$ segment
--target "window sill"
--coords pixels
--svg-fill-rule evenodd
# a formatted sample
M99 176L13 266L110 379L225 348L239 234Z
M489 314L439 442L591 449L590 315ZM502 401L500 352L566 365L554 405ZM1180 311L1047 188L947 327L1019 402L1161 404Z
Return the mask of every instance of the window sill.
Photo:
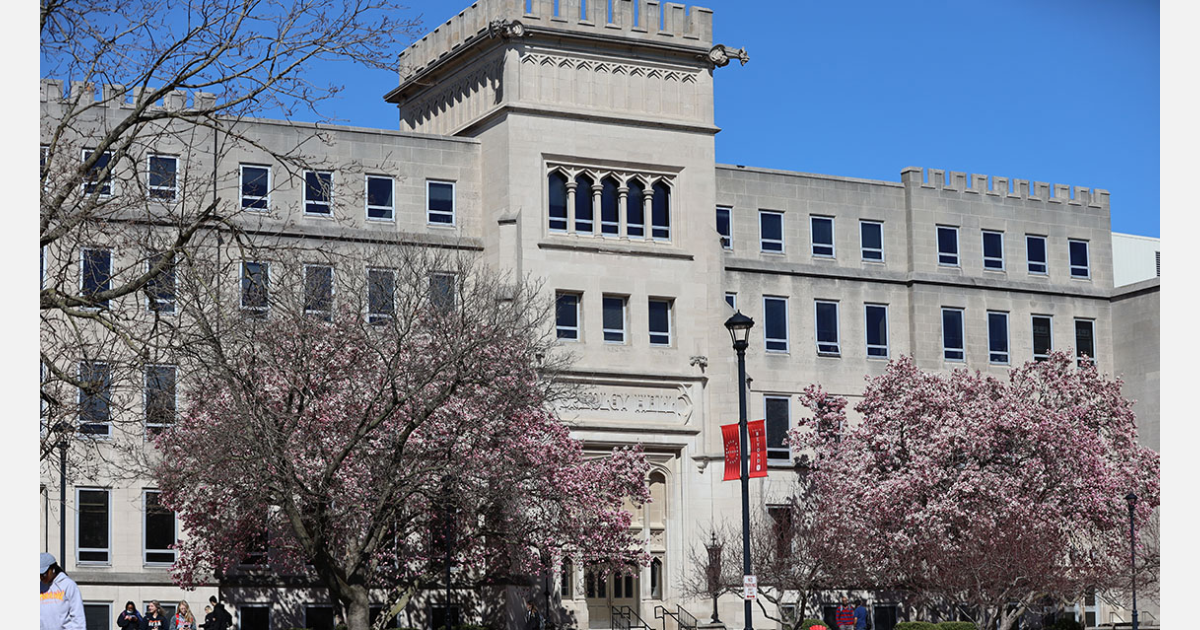
M458 224L452 223L442 223L428 222L427 220L426 226L433 228L439 228L456 229Z
M817 357L832 358L841 358L840 353L817 352Z
M663 248L657 244L647 241L604 239L591 237L587 240L560 239L559 235L566 236L572 236L566 233L553 232L551 237L553 240L538 242L538 248L544 249L586 252L606 254L653 257L683 260L694 260L694 255Z
M394 224L396 219L392 218L385 218L369 217L369 216L364 219L369 223L377 223Z

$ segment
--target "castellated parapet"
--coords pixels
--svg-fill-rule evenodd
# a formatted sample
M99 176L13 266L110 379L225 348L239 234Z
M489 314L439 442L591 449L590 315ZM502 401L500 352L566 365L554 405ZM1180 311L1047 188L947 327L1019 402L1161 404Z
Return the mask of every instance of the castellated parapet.
M1108 210L1110 192L1101 188L1073 187L1067 185L1033 181L980 174L950 171L948 179L945 169L924 169L920 167L907 167L902 172L902 181L906 187L918 187L931 190L988 195L1014 199L1081 206Z
M532 0L528 9L526 0L478 0L400 53L401 83L474 39L488 36L495 24L519 22L527 32L547 30L577 33L585 37L619 38L708 49L712 44L712 10L694 5L689 13L683 4L669 3L662 4L657 0L559 0L556 13L554 0Z
M131 109L144 99L143 95L153 93L155 89L137 87L129 89L122 85L103 85L74 81L70 82L70 89L66 90L63 80L43 79L40 82L40 101L44 103L71 103L78 104L89 102L108 107ZM214 94L205 92L193 92L189 103L189 92L174 89L153 105L173 111L188 109L204 110L213 108L217 99Z

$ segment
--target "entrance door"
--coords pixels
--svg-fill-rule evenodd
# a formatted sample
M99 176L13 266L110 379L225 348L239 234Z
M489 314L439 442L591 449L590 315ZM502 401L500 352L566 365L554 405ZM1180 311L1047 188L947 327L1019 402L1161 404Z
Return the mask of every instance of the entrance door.
M585 573L585 597L588 608L589 629L603 629L612 628L612 608L627 607L640 616L640 581L637 575L621 575L611 574L606 578L602 578L599 571L588 569Z
M881 605L880 603L873 606L873 614L874 628L877 630L893 630L898 622L898 607L894 604Z

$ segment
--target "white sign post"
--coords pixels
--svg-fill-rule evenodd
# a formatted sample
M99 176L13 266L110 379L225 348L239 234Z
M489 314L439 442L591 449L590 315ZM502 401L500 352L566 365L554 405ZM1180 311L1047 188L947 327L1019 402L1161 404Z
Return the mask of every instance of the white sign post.
M743 583L744 589L744 600L755 600L757 593L757 577L754 575L744 575L744 579Z

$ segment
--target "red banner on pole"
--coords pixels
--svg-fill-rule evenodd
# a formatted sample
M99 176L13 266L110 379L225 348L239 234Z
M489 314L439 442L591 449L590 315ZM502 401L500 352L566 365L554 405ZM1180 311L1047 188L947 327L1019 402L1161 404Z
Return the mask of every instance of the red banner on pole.
M740 453L739 442L739 424L721 425L724 443L725 463L725 472L723 480L736 480L740 479Z
M750 446L749 469L749 477L767 477L767 464L765 419L748 422L748 429Z

